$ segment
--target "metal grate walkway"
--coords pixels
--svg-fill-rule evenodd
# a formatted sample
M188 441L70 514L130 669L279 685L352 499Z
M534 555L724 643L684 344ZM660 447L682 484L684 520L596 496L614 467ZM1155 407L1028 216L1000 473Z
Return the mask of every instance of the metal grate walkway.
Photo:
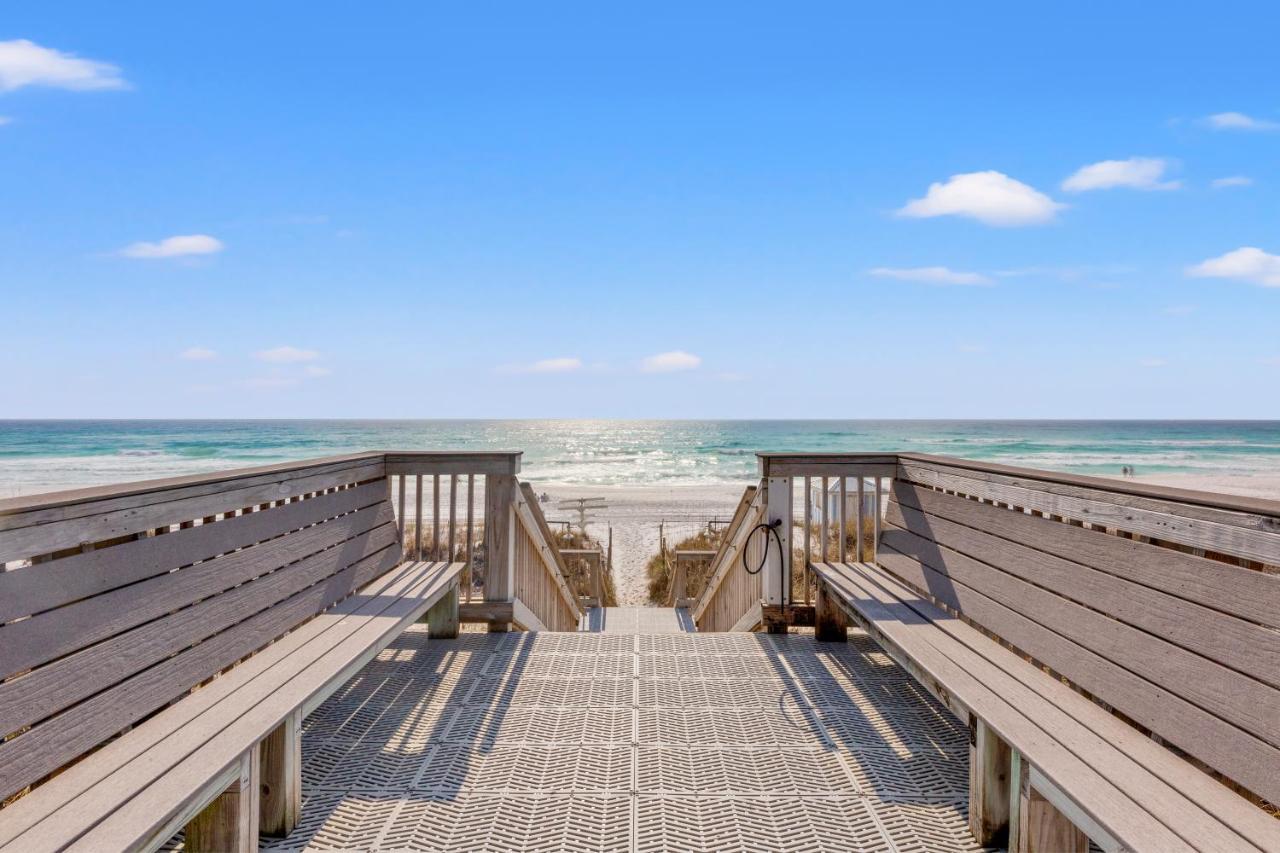
M634 607L610 607L606 608L591 608L583 615L581 631L617 634L648 634L691 633L697 631L688 608Z
M745 634L464 634L457 640L428 642L424 630L407 632L305 721L304 799L302 824L285 840L262 839L265 850L707 850L814 850L939 851L974 849L966 827L967 732L864 636L853 635L847 645L815 643L810 637Z

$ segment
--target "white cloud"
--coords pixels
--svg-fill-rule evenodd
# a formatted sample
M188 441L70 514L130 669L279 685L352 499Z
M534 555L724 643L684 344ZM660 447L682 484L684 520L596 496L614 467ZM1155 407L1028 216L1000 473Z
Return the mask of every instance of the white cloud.
M1159 357L1149 357L1147 358L1140 359L1139 364L1141 367L1148 368L1159 368L1167 365L1167 360Z
M326 367L315 365L308 365L305 369L305 374L310 377L317 378L326 377L332 374L332 370Z
M528 363L512 364L502 366L496 369L502 373L527 374L531 373L542 374L561 373L577 371L585 366L579 357L553 357Z
M699 367L702 361L700 357L684 351L677 350L657 354L644 358L641 362L641 371L648 373L656 373L673 372L689 370Z
M1143 190L1167 190L1181 187L1181 181L1161 181L1171 162L1162 158L1133 157L1126 160L1106 160L1082 167L1062 182L1062 190L1069 192L1079 192L1124 187Z
M274 348L257 352L254 356L259 360L272 363L288 364L313 361L320 358L320 353L314 350L302 349L286 345L282 345Z
M970 217L989 225L1005 227L1039 224L1051 221L1059 210L1065 207L1032 187L997 171L985 171L951 176L946 183L931 183L925 197L913 200L897 211L898 215L916 218L927 218L946 215L954 215Z
M128 88L117 66L109 63L79 58L73 55L39 45L25 39L0 42L0 92L11 91L28 86L44 86L74 90L99 90Z
M898 268L878 267L870 270L869 274L875 276L942 286L955 285L986 286L993 283L989 277L978 273L957 271L941 266L911 268Z
M1234 279L1246 281L1269 287L1280 287L1280 255L1273 255L1255 247L1243 247L1214 258L1208 259L1186 270L1187 276Z
M120 250L119 255L132 258L151 259L213 254L223 250L224 244L214 237L198 234L173 236L156 242L136 242Z
M182 360L197 361L206 361L215 359L217 355L216 351L208 348L198 346L194 346L182 351L179 356Z
M1218 189L1236 187L1245 187L1253 185L1253 179L1247 176L1229 176L1215 179L1211 183L1211 188Z
M1254 118L1238 112L1223 112L1206 117L1203 122L1215 130L1269 131L1280 129L1280 122Z

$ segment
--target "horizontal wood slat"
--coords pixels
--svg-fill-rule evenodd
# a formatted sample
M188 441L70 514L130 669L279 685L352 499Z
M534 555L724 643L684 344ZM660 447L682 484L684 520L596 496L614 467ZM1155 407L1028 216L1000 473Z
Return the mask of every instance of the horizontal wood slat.
M922 485L959 492L1050 514L1106 526L1187 546L1280 566L1280 528L1272 518L1216 512L1213 520L1202 517L1205 513L1171 502L1139 501L1133 498L1121 504L1111 492L1060 489L1053 491L1038 487L1039 483L1011 484L992 476L979 477L965 470L915 464L905 461L900 466L902 478ZM1229 515L1235 523L1227 523Z
M390 504L385 502L267 542L115 590L0 627L0 673L9 676L105 638L323 550L393 520Z
M389 522L285 567L48 664L18 678L0 684L0 731L11 732L44 718L176 652L228 628L363 559L397 543L396 527Z
M897 482L894 503L889 507L888 521L1044 589L1147 632L1273 686L1280 684L1280 633L1124 579L985 532L999 516L1019 515L1008 510ZM1041 519L1048 526L1097 536L1103 534ZM922 511L922 507L942 509L965 524ZM1275 587L1280 593L1280 577L1274 577ZM1160 552L1155 546L1143 546L1149 551Z
M897 481L894 494L906 504L1062 558L1094 568L1240 618L1273 627L1280 627L1280 577L1094 530L989 505Z
M383 501L387 498L387 483L381 480L268 509L175 531L165 536L143 538L18 569L0 573L0 623L56 607L223 554Z
M243 658L397 565L402 560L399 545L393 545L270 608L122 682L49 719L34 728L0 745L0 798L8 796L88 750L125 727L142 719L211 675Z
M1016 646L1176 745L1264 796L1280 796L1280 749L1125 667L1135 667L1159 677L1167 672L1167 662L1149 660L1150 656L1179 650L1130 628L1126 636L1140 645L1127 647L1108 631L1097 637L1088 635L1095 621L1086 609L1042 591L1038 594L1017 578L996 585L986 576L986 588L1004 601L984 595L955 577L961 568L996 572L962 555L912 540L913 534L887 525L876 562L912 587L924 591ZM1264 730L1274 728L1274 721L1265 721L1261 709L1246 708L1237 697L1209 697L1216 711L1223 710L1235 721ZM925 562L897 550L895 545L922 553ZM1123 666L1094 648L1122 659ZM1206 660L1196 669L1209 670ZM942 572L929 562L942 564Z
M284 472L213 479L170 489L137 484L138 491L121 496L85 501L63 500L64 493L53 493L59 502L56 506L10 511L9 515L0 514L0 563L77 547L87 542L98 542L186 521L344 485L383 478L384 466L380 457L370 460L362 457L354 461L284 470ZM22 505L23 498L0 503Z

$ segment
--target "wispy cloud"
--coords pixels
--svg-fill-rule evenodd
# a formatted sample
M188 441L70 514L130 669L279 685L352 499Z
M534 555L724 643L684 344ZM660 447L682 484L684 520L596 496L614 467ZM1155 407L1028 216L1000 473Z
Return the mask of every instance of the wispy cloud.
M954 271L944 266L930 266L928 267L904 268L876 267L870 270L869 274L873 276L943 286L957 285L968 286L989 286L994 283L989 277L975 272Z
M110 63L76 57L72 54L39 45L26 38L0 42L0 92L12 91L29 86L41 86L80 91L122 89L128 86L118 67Z
M1080 192L1124 187L1142 190L1170 190L1182 187L1181 181L1166 181L1162 179L1172 164L1169 160L1162 158L1133 157L1125 160L1105 160L1082 167L1062 182L1062 190L1069 192Z
M1165 358L1159 357L1147 357L1139 360L1139 366L1150 369L1159 368L1166 366L1168 362Z
M316 378L326 377L332 374L332 370L327 367L315 365L307 365L304 370L305 374L309 377Z
M1212 188L1217 189L1252 186L1254 182L1253 179L1247 176L1238 175L1214 179L1211 183Z
M954 175L946 181L931 184L925 196L911 201L897 211L898 215L913 218L928 218L950 215L972 218L989 225L1001 227L1013 227L1048 223L1065 206L1030 186L996 170Z
M581 370L584 366L582 360L577 357L553 357L526 363L505 365L499 368L499 372L523 374L547 374L571 372Z
M193 346L184 350L179 354L179 358L190 361L206 361L215 359L218 356L216 351L208 348L197 346Z
M281 345L274 348L260 351L255 354L255 358L264 362L281 364L300 363L314 361L320 358L320 352L313 350L299 348L287 345Z
M1204 117L1203 123L1216 130L1231 130L1257 132L1280 130L1280 122L1256 118L1239 112L1223 112Z
M225 248L221 241L208 235L198 234L196 235L178 235L154 242L137 242L123 248L117 253L125 257L141 259L157 259L215 254Z
M655 354L642 359L640 367L643 372L650 373L660 373L684 371L695 369L701 365L702 360L699 356L680 350L676 350Z
M1186 274L1192 277L1204 277L1240 280L1257 284L1267 287L1280 287L1280 255L1271 254L1255 247L1243 247L1217 257L1208 259L1187 269Z

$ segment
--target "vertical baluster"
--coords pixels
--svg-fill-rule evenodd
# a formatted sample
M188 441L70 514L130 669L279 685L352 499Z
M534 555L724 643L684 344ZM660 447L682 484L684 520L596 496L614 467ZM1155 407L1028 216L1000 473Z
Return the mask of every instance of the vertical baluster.
M856 562L862 562L864 559L864 551L863 547L864 537L864 486L865 478L859 473L857 480L857 514L856 545L857 551Z
M822 496L820 538L822 551L819 562L827 563L829 552L829 483L828 478L824 476L821 480Z
M838 509L839 513L838 530L839 539L838 548L838 559L840 563L846 562L847 553L846 542L847 538L846 525L846 505L847 477L842 475L838 478L839 484L839 492Z
M875 492L874 511L875 512L874 521L873 552L878 551L881 532L881 523L882 509L881 505L882 497L882 477L877 476L875 479Z
M422 492L423 478L421 474L415 476L415 559L421 561L423 557L423 526L422 522L423 512L423 496Z
M440 536L440 474L433 475L433 500L432 507L433 523L432 546L431 552L433 561L439 558Z
M457 474L452 474L450 479L449 498L448 552L446 558L446 562L451 562L455 559L456 537L456 521L457 491L459 479Z
M473 474L469 474L467 480L468 489L467 494L466 530L465 556L466 566L465 572L466 584L466 602L471 602L473 582L472 577L472 555L474 536L473 526L474 492L475 479Z
M405 517L406 507L405 480L405 475L402 474L398 476L397 481L399 491L398 498L398 519L400 527L402 549L404 545L404 537L407 530L406 515Z
M804 498L804 510L803 514L804 534L804 565L802 569L803 600L807 606L810 602L810 590L808 565L812 561L811 540L811 479L807 475L803 478Z

